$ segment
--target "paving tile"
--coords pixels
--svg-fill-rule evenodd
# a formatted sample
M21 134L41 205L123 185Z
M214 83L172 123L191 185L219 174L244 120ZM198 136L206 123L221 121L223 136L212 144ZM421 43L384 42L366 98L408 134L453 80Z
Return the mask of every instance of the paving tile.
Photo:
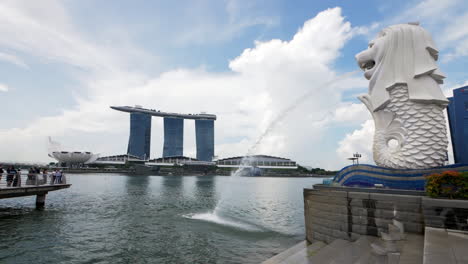
M448 264L456 264L455 256L449 243L449 238L447 233L445 229L426 227L425 230L424 247L424 251L423 264L437 264L441 263Z
M448 239L450 244L452 248L452 251L454 255L457 262L458 263L468 263L468 233L464 232L453 232L449 231L448 234Z
M399 264L410 264L423 263L424 240L424 236L423 235L413 234L405 234L406 238L406 240L405 240L401 251Z

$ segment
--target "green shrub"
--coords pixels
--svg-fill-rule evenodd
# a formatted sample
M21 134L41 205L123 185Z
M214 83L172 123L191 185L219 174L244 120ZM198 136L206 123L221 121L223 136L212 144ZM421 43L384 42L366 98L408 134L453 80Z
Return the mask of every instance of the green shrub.
M468 199L468 172L464 172L462 173L454 171L443 171L445 172L432 174L426 177L426 191L427 195L434 198L441 197L455 199Z

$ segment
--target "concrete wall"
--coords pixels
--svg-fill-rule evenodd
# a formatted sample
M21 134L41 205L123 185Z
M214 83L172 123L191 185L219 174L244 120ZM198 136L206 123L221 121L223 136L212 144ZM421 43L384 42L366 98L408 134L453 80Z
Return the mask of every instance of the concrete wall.
M468 231L468 200L459 200L437 199L433 199L425 197L422 200L422 205L425 223L426 226L432 227L452 229Z
M374 192L369 191L373 189L362 190L365 188L334 187L316 186L312 189L304 189L304 201L306 233L307 240L311 242L318 241L322 241L328 243L338 238L354 241L361 235L370 235L377 236L381 230L387 230L388 223L392 223L393 218L403 222L407 232L422 233L424 225L422 213L422 192L412 192L409 196L406 191L385 192L378 190Z
M406 232L423 234L425 226L434 226L443 224L447 228L447 222L454 229L462 230L466 227L468 211L468 201L454 200L431 199L424 196L425 192L417 191L340 187L332 187L321 185L315 185L313 189L304 189L304 204L306 235L308 242L321 241L328 243L338 238L353 241L358 239L360 235L369 235L378 236L380 231L387 231L388 225L394 219L401 221L404 225Z

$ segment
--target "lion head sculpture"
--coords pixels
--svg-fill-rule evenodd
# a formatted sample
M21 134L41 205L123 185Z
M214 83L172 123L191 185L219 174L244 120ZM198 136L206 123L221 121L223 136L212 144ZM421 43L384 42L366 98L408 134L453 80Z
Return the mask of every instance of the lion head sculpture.
M370 42L368 49L356 55L356 59L360 68L365 71L364 76L370 81L369 86L369 97L373 107L372 111L377 111L383 109L389 102L389 91L397 85L404 84L408 86L409 99L415 101L445 104L449 103L439 87L445 77L438 69L436 62L438 58L438 52L428 32L416 23L409 23L390 26L382 30L375 39Z

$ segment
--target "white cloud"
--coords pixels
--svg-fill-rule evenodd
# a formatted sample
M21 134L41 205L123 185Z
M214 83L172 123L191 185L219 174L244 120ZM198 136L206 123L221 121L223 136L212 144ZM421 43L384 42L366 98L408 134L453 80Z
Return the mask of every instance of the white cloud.
M365 27L361 27L360 33L367 34L369 38L374 38L377 32L383 28L390 25L412 22L418 22L431 33L436 45L439 49L440 53L440 62L447 63L452 60L460 58L464 56L468 56L468 7L464 0L447 0L443 1L435 0L416 0L410 2L405 6L397 8L397 14L387 16L384 20L374 23L373 26Z
M0 52L0 61L5 61L16 65L23 68L28 69L29 67L24 61L17 57L17 56Z
M126 68L130 60L145 58L146 54L134 51L133 47L127 46L123 49L118 49L120 41L111 43L97 43L92 41L100 36L90 38L74 27L73 22L61 1L53 0L48 0L33 3L22 0L7 0L0 3L0 42L0 46L11 50L15 50L57 63L61 63L95 73L107 73Z
M401 14L393 19L394 22L399 21L399 23L409 22L417 20L422 20L431 19L434 21L428 21L428 23L436 23L443 20L451 19L449 12L454 8L459 7L459 5L463 3L463 1L457 0L447 0L443 1L435 0L425 0L413 2L408 5L410 8L405 9Z
M352 157L352 154L357 152L362 154L362 159L361 157L360 162L369 164L373 164L372 149L374 130L374 122L371 120L367 120L362 124L361 128L356 130L351 133L346 135L344 139L339 142L339 146L337 150L338 155L343 161L347 158Z
M420 2L412 8L409 9L401 15L394 19L394 21L398 20L401 23L408 22L416 20L421 22L421 25L430 31L436 43L441 50L441 62L446 63L456 58L468 55L468 7L464 0L449 0L445 1L431 0L426 0Z
M9 88L7 85L3 84L0 83L0 92L6 92L10 89Z
M453 97L453 90L458 88L463 87L468 85L468 80L464 81L466 82L460 83L455 84L446 82L442 87L441 86L443 92L445 96L449 97Z
M356 103L348 103L344 105L339 107L335 110L334 122L335 121L336 122L349 124L350 123L355 123L360 124L369 119L371 116L364 104L360 103L354 104Z
M229 63L230 71L223 73L212 73L202 68L194 69L176 69L164 72L155 77L140 72L128 70L127 52L118 52L93 42L74 28L65 10L58 7L53 10L60 13L57 17L64 21L64 26L57 27L37 14L31 14L20 8L0 6L0 30L0 34L9 36L0 40L0 45L54 61L86 68L87 72L78 76L86 92L77 94L78 105L71 109L65 109L61 115L40 118L25 127L0 130L0 145L13 146L8 153L0 153L0 159L19 160L45 160L45 138L50 135L67 145L80 149L85 149L106 154L124 153L128 137L128 115L108 109L108 105L129 105L138 104L167 111L192 112L204 111L217 114L216 129L216 154L221 157L244 154L268 127L272 128L256 152L288 157L317 166L337 166L329 163L336 155L332 148L318 152L312 151L324 138L334 121L348 120L360 112L359 107L351 105L351 113L335 112L335 107L343 105L340 94L345 90L363 86L362 78L343 77L335 82L331 82L338 77L333 68L333 62L340 54L340 50L355 33L349 22L345 21L339 8L326 10L306 22L290 41L276 40L258 42ZM162 148L161 142L162 126L160 120L153 119L152 157L160 156ZM185 153L195 153L194 133L186 133ZM290 113L283 118L277 118L285 110ZM13 35L12 31L19 31L23 34ZM277 123L271 127L271 121L277 119Z
M280 21L276 16L266 15L262 11L266 6L259 6L259 1L253 0L247 1L229 0L227 1L203 1L189 2L178 11L182 14L179 19L180 26L177 24L175 32L168 32L169 35L175 33L174 38L177 45L209 44L224 42L231 40L239 36L247 29L256 26L267 28L277 25ZM215 6L219 8L212 8Z

